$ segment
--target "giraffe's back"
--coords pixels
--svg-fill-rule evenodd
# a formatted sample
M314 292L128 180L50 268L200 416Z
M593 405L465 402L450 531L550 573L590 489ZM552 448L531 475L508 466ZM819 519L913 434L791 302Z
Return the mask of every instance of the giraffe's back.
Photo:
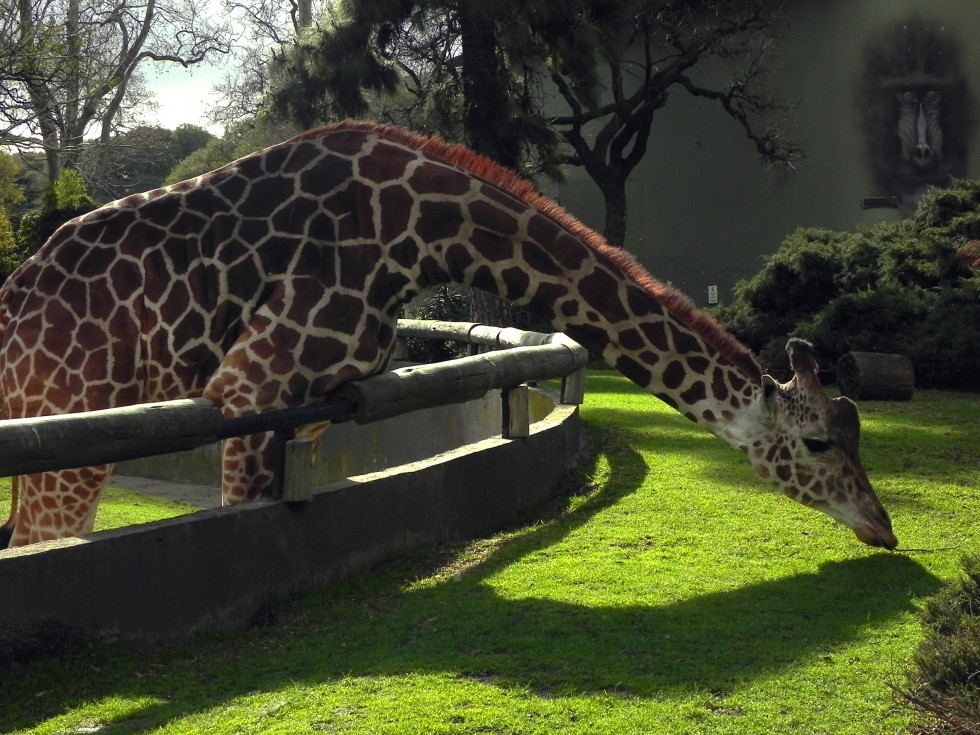
M146 401L200 395L225 357L271 301L279 300L284 311L273 315L298 333L308 330L307 321L334 321L341 338L285 337L281 350L323 354L289 390L306 395L325 388L311 388L315 370L353 357L350 338L361 322L383 321L367 315L354 294L368 287L382 254L374 236L374 213L366 205L343 134L328 146L323 135L301 137L241 159L201 177L113 202L63 225L36 254L10 277L0 293L0 408L6 417L68 412ZM269 367L269 355L262 355L268 364L250 367L252 375ZM379 361L372 356L364 362L372 369ZM337 289L349 294L330 298ZM286 368L280 359L279 380Z

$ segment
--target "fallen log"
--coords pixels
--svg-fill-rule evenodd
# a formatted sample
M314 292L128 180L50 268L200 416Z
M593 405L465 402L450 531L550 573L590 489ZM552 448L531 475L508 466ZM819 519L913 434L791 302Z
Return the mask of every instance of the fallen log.
M911 361L906 356L898 354L865 352L848 352L837 361L837 376L838 386L842 394L854 400L895 400L902 401L911 399L914 392L914 369Z

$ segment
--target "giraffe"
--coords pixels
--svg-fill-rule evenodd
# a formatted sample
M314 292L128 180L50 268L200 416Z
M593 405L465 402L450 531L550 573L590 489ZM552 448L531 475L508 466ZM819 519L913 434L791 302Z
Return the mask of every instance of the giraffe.
M894 549L898 542L858 458L858 417L853 402L827 397L817 379L813 350L801 339L788 343L794 378L783 385L764 373L753 355L678 292L656 281L632 259L541 195L528 182L466 149L389 126L346 121L306 133L191 180L122 199L66 223L0 289L0 414L9 419L190 397L209 398L229 417L317 402L342 383L383 370L394 347L396 319L403 304L428 287L453 281L486 290L534 311L654 395L743 453L760 475L795 500L840 520L867 544ZM90 532L102 487L112 467L100 466L16 478L21 495L6 526L12 546ZM222 503L229 504L264 495L271 485L269 436L225 440L222 464Z

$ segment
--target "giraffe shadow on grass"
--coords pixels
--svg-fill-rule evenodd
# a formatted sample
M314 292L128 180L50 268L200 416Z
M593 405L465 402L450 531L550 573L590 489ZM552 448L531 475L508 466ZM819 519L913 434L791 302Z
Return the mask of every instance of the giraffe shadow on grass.
M535 595L532 585L519 596L501 596L493 579L532 557L549 554L574 531L640 488L648 471L641 453L600 432L595 441L611 438L615 452L602 445L612 476L631 480L617 491L598 493L558 522L538 527L493 551L482 563L461 570L451 564L440 569L392 565L386 588L352 599L331 594L325 608L307 608L299 614L313 625L340 625L346 637L342 656L323 650L347 676L396 676L424 671L530 690L541 696L612 692L650 698L666 692L696 690L727 691L736 683L775 673L847 642L900 615L917 610L913 600L936 592L941 582L909 557L859 550L854 558L820 564L815 570L661 604L581 604ZM387 642L379 641L373 624L381 618L388 633ZM389 629L391 604L398 606L400 629ZM640 588L649 582L639 577L628 582ZM412 584L418 579L436 579L434 583Z
M205 637L192 645L123 657L116 650L98 652L94 663L90 647L73 656L67 665L54 661L12 677L4 692L10 702L28 700L28 707L0 708L0 731L33 727L88 701L117 697L143 702L104 730L113 733L139 732L202 712L218 710L247 694L295 688L337 690L372 677L393 678L420 674L525 691L543 697L613 692L639 698L696 690L729 691L740 682L771 675L846 642L913 609L913 599L936 591L938 580L908 557L878 553L827 563L809 572L660 604L583 604L534 595L533 587L519 596L502 596L493 579L535 555L553 553L556 545L642 485L646 464L636 450L622 446L606 455L612 476L626 480L576 503L572 511L555 508L483 549L466 544L409 555L339 586L278 607L267 615L263 625L242 634ZM642 587L648 580L636 579L627 582Z

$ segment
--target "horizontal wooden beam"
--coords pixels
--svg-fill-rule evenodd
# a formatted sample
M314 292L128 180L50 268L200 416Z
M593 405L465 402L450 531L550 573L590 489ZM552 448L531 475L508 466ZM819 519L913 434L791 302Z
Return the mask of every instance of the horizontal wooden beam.
M583 368L589 359L584 349L574 350L564 343L528 347L521 347L462 358L436 364L401 368L363 380L347 382L335 394L357 405L356 422L368 423L422 408L444 405L479 398L492 389L508 389L526 382L564 376Z
M8 420L0 422L0 476L20 475L57 469L68 469L110 463L127 457L181 451L214 442L222 430L224 419L219 409L206 399L187 399L158 403L150 403L83 413Z
M500 348L496 351L431 365L403 368L343 385L322 404L225 419L218 407L203 398L144 404L84 413L0 421L0 477L97 465L191 449L229 437L272 431L287 433L300 426L326 421L339 422L354 419L363 424L420 409L476 399L494 389L509 389L528 381L564 377L586 367L588 352L563 334L545 334L466 323L399 321L399 333L438 339L459 339Z
M562 333L546 333L490 326L478 323L401 319L397 323L397 332L399 337L407 337L455 341L494 347L498 349L563 343L568 345L573 349L586 350Z

